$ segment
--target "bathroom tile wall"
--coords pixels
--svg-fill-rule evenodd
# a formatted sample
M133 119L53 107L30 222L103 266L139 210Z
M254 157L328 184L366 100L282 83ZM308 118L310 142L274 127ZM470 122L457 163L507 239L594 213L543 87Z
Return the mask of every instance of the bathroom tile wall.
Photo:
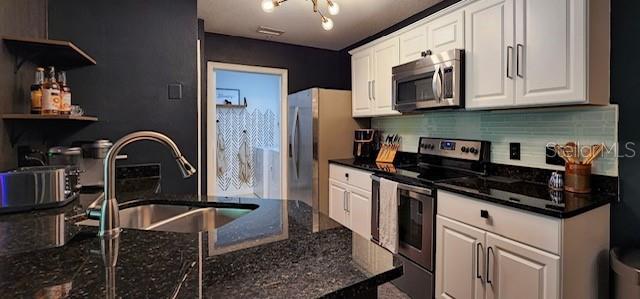
M430 111L423 114L376 118L372 119L372 127L381 130L383 134L397 133L402 136L400 151L416 152L419 136L470 139L478 139L491 141L491 161L495 163L562 170L563 167L545 164L545 145L550 142L563 144L569 141L574 141L581 145L604 143L610 151L605 150L604 155L594 162L592 173L618 177L617 141L618 131L618 105L611 105L602 107L568 107L520 110L470 111ZM521 143L521 160L509 160L509 145L512 141Z

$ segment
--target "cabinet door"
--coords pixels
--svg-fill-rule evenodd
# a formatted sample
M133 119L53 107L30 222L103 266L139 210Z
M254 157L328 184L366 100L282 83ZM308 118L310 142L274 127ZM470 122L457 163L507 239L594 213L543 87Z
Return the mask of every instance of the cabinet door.
M484 266L486 247L484 244L485 232L468 225L437 215L436 220L436 285L435 290L436 298L484 298L485 294L483 281L486 273Z
M392 109L392 68L399 64L399 38L391 38L375 46L373 52L374 74L373 81L372 96L374 105L373 112L376 116L399 114L398 112Z
M428 28L429 48L434 54L457 48L461 49L464 48L464 12L462 9L440 17L427 24Z
M350 217L350 227L352 231L357 233L368 240L371 239L371 193L351 187L349 191L348 202L348 217Z
M346 227L349 227L349 220L347 217L347 205L348 189L346 185L331 179L329 181L329 214L330 218L336 221Z
M488 0L477 2L466 8L465 35L465 47L466 53L465 57L466 75L466 108L484 108L514 105L515 72L514 68L515 64L514 33L515 22L514 15L514 0Z
M489 267L487 285L487 299L503 298L536 299L544 298L548 299L559 298L559 286L560 278L559 273L560 261L559 257L524 244L495 235L488 232L486 238L487 252L487 266Z
M424 25L413 29L400 35L399 40L400 59L399 63L401 64L416 60L422 57L422 52L427 50L429 45L428 44L427 27L428 26Z
M371 76L372 70L372 52L370 48L356 53L352 57L352 114L354 117L363 116L370 116L372 113L372 80Z
M587 0L516 0L516 103L520 105L553 104L581 103L586 101L586 6Z

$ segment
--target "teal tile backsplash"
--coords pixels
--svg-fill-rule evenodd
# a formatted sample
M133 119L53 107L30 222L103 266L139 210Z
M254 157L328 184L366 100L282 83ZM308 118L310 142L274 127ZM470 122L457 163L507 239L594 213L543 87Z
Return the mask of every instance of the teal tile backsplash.
M570 107L518 110L474 111L430 111L423 114L376 118L372 118L372 127L381 130L383 134L397 133L402 136L400 151L416 152L419 136L467 139L478 139L491 141L491 161L495 163L560 170L564 167L545 164L545 145L550 142L563 144L569 141L574 141L581 145L603 143L609 148L616 148L594 162L592 173L618 177L617 141L618 131L618 105L591 107ZM509 160L509 146L510 142L521 142L521 160Z

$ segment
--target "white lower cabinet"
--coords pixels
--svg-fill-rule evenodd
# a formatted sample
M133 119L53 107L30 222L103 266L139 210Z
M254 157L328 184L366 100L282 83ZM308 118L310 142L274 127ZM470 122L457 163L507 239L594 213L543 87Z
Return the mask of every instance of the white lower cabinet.
M436 222L436 298L471 298L480 299L485 298L485 294L483 280L485 276L484 262L485 252L485 232L474 227L437 215ZM443 268L441 265L447 265Z
M329 195L329 217L349 229L367 239L371 239L371 186L372 182L370 177L371 173L353 168L330 164Z
M507 239L491 233L486 233L487 261L488 270L486 279L487 285L487 299L502 298L536 299L541 298L560 298L559 288L560 280L560 257L540 250L524 244Z
M348 192L346 184L341 183L331 179L329 181L329 216L334 220L347 228L349 225L349 219L346 206L347 200Z
M600 269L608 269L608 261L600 257L607 254L609 247L609 204L579 215L563 219L544 216L506 207L445 191L437 191L438 211L436 218L436 275L435 298L477 299L507 299L600 298L608 294L608 273ZM541 229L544 234L558 237L557 242L545 242L538 235ZM529 230L520 230L520 223L526 223Z

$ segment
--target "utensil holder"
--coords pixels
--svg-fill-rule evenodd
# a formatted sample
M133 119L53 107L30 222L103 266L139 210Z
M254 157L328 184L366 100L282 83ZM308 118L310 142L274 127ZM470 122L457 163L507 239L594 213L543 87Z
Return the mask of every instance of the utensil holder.
M590 183L591 168L591 164L583 164L565 163L565 169L564 184L565 190L569 192L580 193L587 193L591 192Z

